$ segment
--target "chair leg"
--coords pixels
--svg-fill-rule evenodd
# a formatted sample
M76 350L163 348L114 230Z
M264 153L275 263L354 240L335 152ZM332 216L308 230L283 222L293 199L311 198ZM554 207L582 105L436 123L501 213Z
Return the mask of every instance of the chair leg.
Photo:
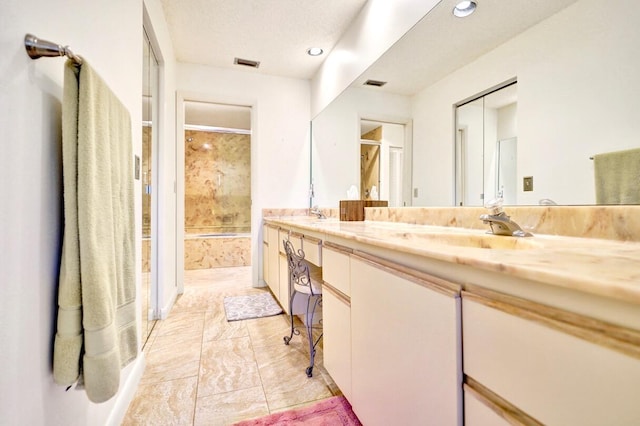
M308 377L312 377L316 350L315 348L320 339L322 335L314 342L313 333L313 321L315 314L315 312L321 298L318 294L314 296L309 296L307 300L307 314L305 320L309 346L310 360L310 365L306 368L306 373ZM313 303L313 307L311 309L311 301L312 297L314 299Z
M289 343L291 340L294 334L299 335L300 334L299 330L295 329L294 324L293 304L295 296L297 292L294 288L294 290L290 296L289 306L290 324L290 335L283 338L285 345L289 345Z

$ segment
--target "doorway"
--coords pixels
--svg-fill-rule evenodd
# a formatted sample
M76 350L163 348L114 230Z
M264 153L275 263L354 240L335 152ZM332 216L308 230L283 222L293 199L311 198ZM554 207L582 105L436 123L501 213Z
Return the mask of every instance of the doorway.
M184 269L188 270L251 265L251 107L194 101L184 101L184 108L184 259Z
M410 149L410 144L407 135L406 124L372 120L362 118L360 122L360 200L387 200L389 207L400 207L410 205L411 183L411 166L406 163L405 150Z

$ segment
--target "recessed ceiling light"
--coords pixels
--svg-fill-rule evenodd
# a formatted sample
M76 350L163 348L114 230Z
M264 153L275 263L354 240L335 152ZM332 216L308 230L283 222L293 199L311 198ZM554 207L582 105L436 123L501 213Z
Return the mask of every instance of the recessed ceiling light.
M472 14L475 10L477 5L475 1L461 1L455 6L453 10L453 14L457 17L466 17Z
M308 49L307 50L307 54L311 56L318 56L323 54L323 49L318 47L312 47Z

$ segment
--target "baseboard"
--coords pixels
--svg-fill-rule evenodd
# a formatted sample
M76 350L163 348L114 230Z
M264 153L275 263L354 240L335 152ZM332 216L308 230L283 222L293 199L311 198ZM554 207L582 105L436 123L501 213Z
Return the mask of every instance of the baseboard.
M131 369L127 377L125 382L121 384L118 394L116 396L116 400L112 410L107 420L106 425L118 426L122 424L129 406L135 395L142 377L145 367L145 357L144 352L140 352L135 361L131 364Z
M159 315L159 319L164 320L167 318L170 312L176 301L177 297L177 290L174 290L166 305L160 308Z

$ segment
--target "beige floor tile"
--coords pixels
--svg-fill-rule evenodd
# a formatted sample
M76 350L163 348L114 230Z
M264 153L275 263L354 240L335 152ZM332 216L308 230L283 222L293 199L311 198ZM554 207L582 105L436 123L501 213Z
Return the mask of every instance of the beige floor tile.
M213 288L200 287L190 287L185 284L185 292L177 298L176 302L172 310L172 314L199 312L205 312L219 305L219 291Z
M236 321L228 322L225 315L224 308L206 312L205 317L203 337L204 341L218 340L241 337L247 337L249 334L245 321ZM222 302L220 302L220 307L222 306Z
M191 313L193 312L176 313L174 312L165 320L158 324L158 332L157 337L159 337L174 334L185 335L190 334L188 335L194 334L201 335L204 327L204 312L199 312Z
M197 398L196 405L194 425L218 426L229 425L241 420L264 416L269 414L269 410L266 402L264 393L261 386L209 396L201 398Z
M248 320L245 322L254 348L270 345L279 344L284 344L283 337L290 335L290 317L287 315L275 315L277 316ZM296 325L301 325L301 323L299 324L296 320Z
M300 404L308 401L331 397L332 393L322 374L318 374L314 368L314 377L308 378L305 371L309 361L308 355L299 346L281 344L283 345L266 346L255 351L256 359L270 410L276 410L280 408Z
M197 376L199 371L202 340L201 335L195 334L178 335L157 336L153 343L147 356L146 368L141 381L144 384L170 380L181 378Z
M295 335L289 345L284 344L283 337L290 334L289 316L284 315L241 321L227 322L223 305L224 297L265 292L252 287L251 267L233 267L207 270L185 271L185 293L179 297L167 320L158 321L145 348L147 365L139 388L127 414L126 425L183 424L214 425L228 425L241 420L263 416L273 412L302 406L335 395L340 395L340 391L324 368L322 360L322 340L317 347L316 361L312 378L307 378L305 370L309 363L308 341L301 321L296 320L296 327L301 331L300 335Z
M189 425L193 424L196 395L197 377L169 381L155 384L141 385L138 390L136 396L129 407L122 425L127 426L132 425Z
M198 392L198 398L211 395L261 386L261 381L250 340L248 337L206 342L203 345Z
M202 353L203 363L205 363L213 359L221 359L228 363L255 363L255 358L253 348L249 337L239 337L230 339L216 340L203 343Z

